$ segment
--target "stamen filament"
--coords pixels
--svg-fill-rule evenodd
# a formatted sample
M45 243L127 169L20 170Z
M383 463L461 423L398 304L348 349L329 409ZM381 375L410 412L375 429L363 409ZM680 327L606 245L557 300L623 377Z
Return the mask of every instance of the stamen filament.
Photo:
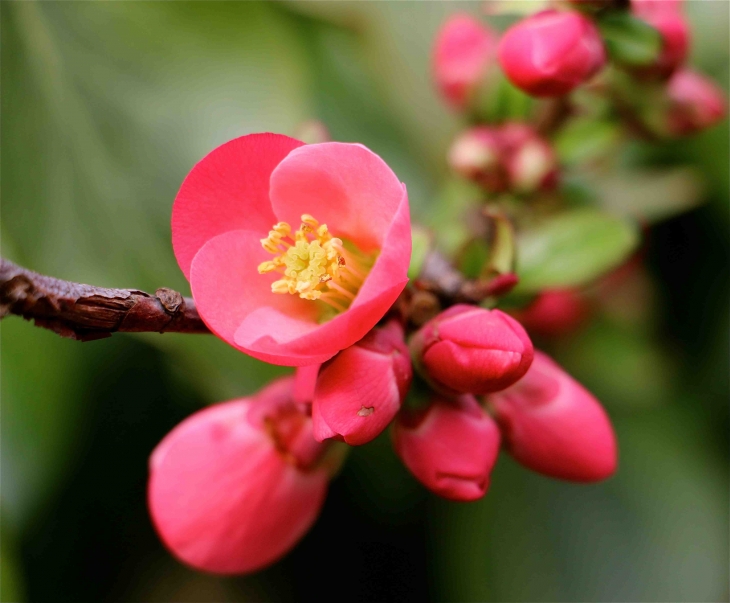
M331 289L333 289L339 292L346 297L351 300L355 300L355 294L354 294L338 284L333 281L328 281L327 286Z

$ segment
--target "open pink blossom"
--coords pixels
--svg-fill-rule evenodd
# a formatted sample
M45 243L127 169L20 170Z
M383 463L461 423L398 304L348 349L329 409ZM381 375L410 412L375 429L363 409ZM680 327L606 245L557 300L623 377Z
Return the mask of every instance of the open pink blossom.
M308 145L278 134L257 134L239 137L213 150L196 165L184 181L174 203L172 221L173 247L179 264L189 281L201 317L214 333L238 349L269 363L296 366L321 363L362 338L386 313L405 286L411 250L409 207L405 187L380 157L361 145L330 142Z
M319 461L327 447L313 440L311 421L291 399L292 378L285 378L273 383L255 396L211 406L189 417L169 433L156 448L151 457L148 496L149 509L156 528L164 543L181 561L198 569L223 574L252 572L272 563L291 549L313 524L323 504L330 474Z
M451 400L435 397L427 408L415 412L404 409L398 416L393 427L393 440L395 451L414 476L426 487L433 492L448 499L459 501L474 501L485 495L489 485L489 477L497 459L500 442L500 434L497 425L472 396L466 395Z
M501 66L512 83L531 95L541 97L559 96L566 94L595 75L605 64L606 58L600 33L590 19L575 11L546 10L520 21L505 32L499 45L499 59Z
M535 471L557 478L582 482L600 481L612 475L617 467L617 449L615 435L607 415L595 397L545 354L536 350L533 363L525 376L510 388L490 395L488 401L500 426L508 450L522 464Z
M438 32L434 47L433 62L434 79L439 90L447 102L457 109L465 109L473 99L491 64L495 61L498 35L484 24L467 14L458 14L451 17Z
M397 321L391 321L383 327L374 329L358 343L341 352L324 366L317 379L313 399L312 414L315 440L322 441L329 438L340 439L351 445L365 444L380 434L392 420L400 408L411 383L412 370L409 352L404 340L403 329Z

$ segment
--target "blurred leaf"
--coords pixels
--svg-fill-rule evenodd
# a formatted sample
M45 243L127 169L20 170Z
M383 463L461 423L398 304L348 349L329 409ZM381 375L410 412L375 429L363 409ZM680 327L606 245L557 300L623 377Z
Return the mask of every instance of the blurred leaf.
M634 171L614 171L609 175L593 181L599 202L606 210L618 215L629 216L653 223L693 209L703 201L704 188L702 180L693 168L675 168L662 170L640 172Z
M427 229L416 226L412 226L412 252L411 259L408 271L408 279L415 279L419 276L424 262L433 244L433 237Z
M610 122L589 118L570 121L566 126L559 131L555 141L555 146L562 164L572 165L597 159L611 152L616 146L620 139L621 131L616 125Z
M550 218L519 235L518 244L517 273L520 279L515 291L520 293L537 291L548 288L571 287L586 284L618 265L629 256L639 242L638 230L633 223L596 210L578 209Z
M18 557L18 552L15 544L15 540L10 536L7 524L8 523L4 522L2 536L0 539L0 603L18 603L25 600L22 575Z
M477 93L477 110L480 120L488 122L500 122L512 120L524 121L528 119L534 106L534 99L513 85L501 71L493 70L497 73L492 73L485 81Z
M639 409L648 407L665 405L677 387L677 365L667 349L655 341L651 334L632 325L620 325L613 321L598 319L569 339L557 342L554 352L557 360L575 377L601 400L609 408Z
M657 58L662 47L662 38L658 31L642 20L632 16L628 11L614 11L606 14L597 22L611 59L620 64L635 67L647 66L652 64Z
M489 15L517 15L525 17L530 15L536 12L544 10L550 6L548 0L522 0L518 1L512 0L487 0L484 4L484 11Z

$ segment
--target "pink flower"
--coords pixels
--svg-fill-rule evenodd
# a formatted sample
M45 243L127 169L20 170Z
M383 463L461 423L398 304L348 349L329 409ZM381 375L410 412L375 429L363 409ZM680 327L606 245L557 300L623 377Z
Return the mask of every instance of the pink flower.
M188 279L201 317L215 334L238 349L266 362L294 366L321 363L362 338L386 313L405 286L411 250L409 207L405 188L382 159L361 145L334 142L308 145L280 134L257 134L239 137L213 150L196 165L184 181L174 203L172 221L173 246L178 263Z
M671 0L632 0L632 12L659 32L662 39L662 48L659 56L653 66L640 70L642 74L662 78L667 78L679 67L684 63L688 53L690 42L690 29L686 19L681 12L681 3Z
M474 100L474 96L495 56L497 44L497 34L482 23L467 14L458 14L451 17L438 32L435 44L433 58L433 69L434 79L439 90L447 102L457 109L463 110Z
M464 395L452 401L434 397L427 409L417 413L402 411L394 422L393 439L395 451L414 476L429 490L448 499L459 501L472 501L483 497L489 487L489 476L496 462L499 450L500 436L498 427L472 396Z
M181 561L198 569L223 574L252 572L274 562L292 548L314 523L323 504L330 475L320 460L327 447L313 440L311 421L291 400L292 378L285 378L273 383L255 396L215 405L195 413L170 432L157 447L151 456L148 501L153 522L164 543Z
M351 445L365 444L381 433L397 413L410 386L412 373L409 351L404 341L403 328L395 321L391 321L386 326L372 330L368 335L356 344L341 352L322 369L317 379L313 399L312 414L315 438L320 441L330 438L340 439Z
M670 132L674 135L679 136L694 133L713 126L724 118L726 113L726 100L723 90L707 77L690 70L683 70L678 72L670 79L667 89L670 104L667 117L667 125Z
M527 374L512 387L489 396L488 401L501 428L508 450L522 464L533 470L556 478L584 482L600 481L612 475L617 467L617 447L614 433L605 411L593 396L544 353L535 350L535 358Z
M499 48L499 60L506 74L512 83L531 95L541 97L564 95L596 74L604 66L606 59L602 41L598 31L590 20L577 12L561 12L554 10L548 10L536 14L521 21L509 29L502 38Z
M533 346L525 331L519 323L499 310L488 310L473 306L459 304L451 307L427 323L412 337L410 345L414 360L430 382L437 388L446 392L484 394L506 388L524 375L532 362Z

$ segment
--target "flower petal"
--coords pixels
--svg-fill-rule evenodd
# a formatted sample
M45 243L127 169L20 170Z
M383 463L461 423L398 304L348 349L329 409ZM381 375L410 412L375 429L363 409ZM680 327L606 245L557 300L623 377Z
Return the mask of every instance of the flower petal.
M262 238L276 221L269 199L269 179L273 170L292 150L303 145L300 141L279 134L263 133L239 137L216 148L195 165L184 181L175 199L172 215L172 238L174 253L185 276L190 278L190 267L194 257L203 245L214 236L233 230L242 229L259 231Z
M351 445L360 445L369 442L382 432L392 420L401 406L401 398L394 370L392 355L378 353L356 346L352 346L342 352L329 364L323 369L318 379L313 403L322 419L334 432L343 436L345 442ZM313 436L319 440L321 434L317 430Z
M224 574L251 572L271 563L288 551L312 525L321 509L327 489L328 477L326 471L300 472L276 451L271 439L246 419L253 400L242 399L210 407L192 415L166 436L153 453L150 465L151 473L148 491L149 508L156 528L167 547L182 561L198 569Z
M384 237L400 205L403 195L402 185L394 173L380 157L362 145L331 142L304 146L289 153L273 172L271 176L270 196L273 210L279 220L298 225L302 214L307 213L328 226L334 236L351 240L365 253L381 247Z
M278 273L259 274L257 268L259 263L269 258L269 254L260 245L260 233L250 231L236 230L219 235L206 243L194 258L190 274L191 288L201 317L215 334L230 344L256 357L255 353L241 347L235 342L235 333L245 318L264 306L268 313L266 319L262 320L260 325L264 331L275 332L280 328L292 333L304 334L316 327L316 307L310 302L291 295L278 295L271 292L271 283L278 277Z

